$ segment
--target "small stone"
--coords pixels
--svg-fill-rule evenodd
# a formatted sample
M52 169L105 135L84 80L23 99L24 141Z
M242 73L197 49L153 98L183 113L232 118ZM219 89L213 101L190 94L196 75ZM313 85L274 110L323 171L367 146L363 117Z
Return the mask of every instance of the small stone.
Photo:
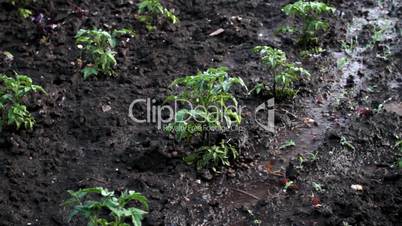
M113 109L112 108L110 105L109 105L104 105L103 104L102 109L103 112L107 112Z
M363 191L363 186L361 185L351 185L351 188L356 191Z

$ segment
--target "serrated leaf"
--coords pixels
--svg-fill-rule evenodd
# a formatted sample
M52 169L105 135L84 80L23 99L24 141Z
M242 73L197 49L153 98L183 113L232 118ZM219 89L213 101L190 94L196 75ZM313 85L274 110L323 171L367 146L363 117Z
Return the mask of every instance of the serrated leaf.
M84 78L85 80L89 78L90 77L96 75L94 76L98 75L98 72L96 68L94 67L90 67L88 66L83 69L82 70L83 75L84 73Z

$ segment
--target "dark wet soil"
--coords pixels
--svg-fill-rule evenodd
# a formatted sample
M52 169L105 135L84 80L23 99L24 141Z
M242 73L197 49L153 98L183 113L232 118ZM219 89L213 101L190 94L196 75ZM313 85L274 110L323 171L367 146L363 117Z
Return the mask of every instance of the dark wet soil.
M29 106L38 122L33 131L2 130L0 137L0 225L84 225L82 219L67 223L68 209L61 205L68 196L67 191L86 187L101 186L118 191L128 189L141 192L149 198L151 209L145 220L144 225L226 225L230 226L259 225L401 225L402 213L402 171L395 165L401 154L393 146L402 136L400 107L402 92L401 22L402 6L401 1L359 1L335 0L327 2L339 8L336 16L330 18L333 28L322 37L327 51L319 55L303 59L293 39L284 35L275 35L275 30L288 20L279 9L290 1L248 0L176 0L163 2L170 8L174 8L181 20L179 26L163 25L155 32L149 34L135 19L136 1L69 1L55 0L32 8L35 16L42 12L46 19L40 24L19 19L14 9L5 3L0 3L0 51L7 51L15 55L12 61L6 60L0 53L0 71L10 73L16 71L30 75L36 83L40 84L49 92L47 97L37 97ZM135 124L128 116L129 105L134 99L153 98L160 104L168 93L168 84L176 78L215 66L229 66L232 75L241 76L250 87L259 79L266 79L266 74L250 50L261 43L284 49L292 60L301 62L313 75L310 79L299 82L300 94L293 100L280 101L276 105L276 134L266 132L253 122L253 109L265 101L264 97L237 94L241 104L247 106L242 134L224 134L228 138L235 138L242 142L241 159L225 172L211 177L183 163L181 157L192 148L178 146L153 124ZM74 36L79 28L132 28L138 32L137 37L121 42L118 49L118 76L114 78L100 78L83 81L78 66L79 51L74 44ZM368 48L371 39L370 26L382 26L381 21L391 21L391 28L381 43ZM341 49L341 42L351 37L359 39L359 44L352 51ZM289 139L295 140L296 146L284 149L278 148ZM348 60L344 68L336 67L340 56L346 56ZM145 107L134 108L136 116L143 116ZM220 28L225 29L222 34L212 37L208 35ZM295 182L287 191L283 191L286 180ZM362 185L363 191L353 190L351 185ZM353 147L341 144L341 138L346 139ZM384 49L390 49L390 54L384 57Z

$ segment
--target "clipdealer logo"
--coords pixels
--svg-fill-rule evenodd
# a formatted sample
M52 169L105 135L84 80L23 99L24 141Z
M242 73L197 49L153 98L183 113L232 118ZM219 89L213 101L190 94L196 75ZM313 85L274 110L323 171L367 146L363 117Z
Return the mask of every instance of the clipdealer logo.
M132 102L129 107L128 115L130 119L134 122L139 124L150 123L156 124L158 129L162 129L164 125L176 121L176 112L178 112L178 106L186 106L186 108L191 110L195 110L206 107L202 106L195 106L190 102L186 100L177 100L171 105L157 105L155 99L148 98L144 99L137 99ZM276 99L272 98L256 107L254 111L254 120L257 125L261 128L268 132L275 133L275 100ZM139 107L141 105L146 106L146 110L145 114L139 114L143 116L140 118L134 115L135 109L144 109ZM216 113L224 111L224 109L220 109L215 106L207 107L208 111ZM231 110L236 112L241 115L244 107L240 106L230 108ZM219 117L215 119L224 121L224 119ZM192 119L190 117L183 121L190 120Z

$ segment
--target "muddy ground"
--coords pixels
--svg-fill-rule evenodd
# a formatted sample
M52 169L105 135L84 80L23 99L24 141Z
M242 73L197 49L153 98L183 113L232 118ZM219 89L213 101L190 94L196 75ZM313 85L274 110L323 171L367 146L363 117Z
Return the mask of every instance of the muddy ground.
M15 10L4 2L0 6L0 51L8 51L14 55L13 61L1 56L0 71L10 73L14 70L29 75L49 92L47 97L36 96L30 107L38 122L33 132L2 130L0 138L0 225L84 225L82 219L67 223L68 209L61 205L68 196L65 190L101 186L118 191L128 189L141 192L150 199L150 211L145 220L144 225L226 225L230 226L259 225L402 225L402 171L396 164L401 155L394 146L402 134L401 112L402 82L401 26L402 6L401 1L357 1L337 0L328 2L339 9L331 19L332 29L322 37L327 51L318 55L302 58L293 38L285 35L277 35L274 31L288 20L279 9L290 1L246 0L176 0L163 3L175 9L181 21L178 26L162 25L157 32L148 33L135 19L136 1L67 1L55 0L32 8L35 15L42 13L48 20L41 24L17 18ZM197 173L194 168L183 163L182 156L191 151L191 147L178 145L153 124L136 124L128 118L128 109L131 102L139 98L154 98L161 104L168 93L168 84L176 78L215 66L229 66L232 75L241 76L249 86L267 76L250 49L260 44L283 48L293 61L299 61L312 72L312 77L297 83L300 93L294 100L279 101L276 105L276 134L266 132L253 122L253 109L265 101L265 97L247 95L237 92L241 104L247 106L242 133L224 134L228 138L235 138L241 141L241 159L225 172L215 175L205 172ZM80 53L74 44L74 36L79 28L111 28L133 27L138 33L137 37L120 43L118 55L118 77L114 78L100 78L83 81L77 63ZM384 28L383 40L370 46L373 26ZM279 149L282 143L292 138L296 143L295 148ZM359 42L352 48L341 48L342 40L347 42L355 38ZM225 29L224 33L214 37L208 35L219 28ZM284 192L285 179L294 181L294 185ZM143 116L145 108L139 106L135 111L136 116ZM363 191L353 190L350 185L362 185ZM342 137L351 145L341 144Z

